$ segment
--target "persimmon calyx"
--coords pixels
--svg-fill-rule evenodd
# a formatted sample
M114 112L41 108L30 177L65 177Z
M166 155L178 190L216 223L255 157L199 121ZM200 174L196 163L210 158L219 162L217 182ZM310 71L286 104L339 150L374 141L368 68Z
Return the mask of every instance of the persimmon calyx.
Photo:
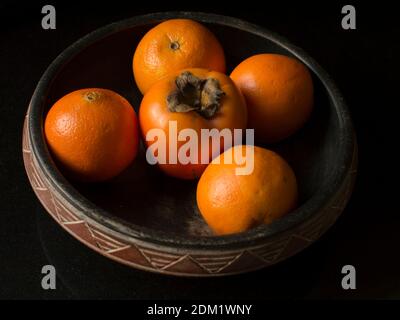
M175 82L177 89L167 96L167 101L168 109L172 112L184 112L195 111L205 118L212 118L220 108L222 98L225 94L221 89L219 81L214 78L201 79L193 75L191 72L185 71L180 74L176 79Z

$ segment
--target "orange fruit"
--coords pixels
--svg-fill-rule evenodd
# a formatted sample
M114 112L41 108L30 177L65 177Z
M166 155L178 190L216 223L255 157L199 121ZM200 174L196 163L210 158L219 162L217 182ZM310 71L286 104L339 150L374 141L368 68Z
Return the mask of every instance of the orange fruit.
M134 110L127 100L115 92L105 89L89 88L72 92L59 99L51 108L46 116L44 128L46 140L49 148L56 161L68 176L74 179L90 182L107 180L117 175L127 167L136 156L139 142L138 121Z
M171 73L182 69L195 67L208 69L225 73L225 59L222 47L215 36L203 25L195 21L187 19L172 19L159 24L147 32L138 45L135 51L133 59L133 70L136 83L141 92L145 94L154 83Z
M233 71L230 76L243 93L247 103L249 120L249 127L255 129L255 139L260 142L272 143L277 142L290 136L303 126L309 117L313 107L313 85L311 76L306 66L296 59L277 54L260 54L251 57L240 63Z
M261 224L268 224L293 210L296 206L298 194L295 175L288 163L276 153L260 147L254 147L254 157L250 156L252 146L238 145L226 151L212 161L206 169L198 182L197 191L197 204L202 215L212 230L218 235L222 235L242 232ZM237 169L245 166L233 156L234 152L241 152L249 164L253 157L253 169L249 175L239 175ZM229 153L234 161L227 161Z

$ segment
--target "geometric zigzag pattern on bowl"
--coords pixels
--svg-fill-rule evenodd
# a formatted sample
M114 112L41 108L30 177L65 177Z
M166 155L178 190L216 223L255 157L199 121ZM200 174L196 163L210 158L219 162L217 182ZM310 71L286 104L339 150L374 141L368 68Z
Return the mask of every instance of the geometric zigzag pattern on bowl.
M193 276L199 276L231 274L256 269L273 264L298 252L320 237L334 222L344 208L351 193L356 172L355 168L357 160L353 158L353 167L343 186L343 191L338 193L338 197L333 202L325 211L299 226L294 231L283 234L273 239L268 243L260 246L243 250L229 251L217 254L197 252L177 252L166 247L152 247L141 242L127 243L105 227L100 228L93 223L79 218L68 205L60 199L43 176L32 152L30 146L26 117L24 126L23 141L23 151L24 161L29 180L37 196L48 213L65 229L76 238L91 248L112 259L137 268L163 273ZM354 152L355 158L358 152Z

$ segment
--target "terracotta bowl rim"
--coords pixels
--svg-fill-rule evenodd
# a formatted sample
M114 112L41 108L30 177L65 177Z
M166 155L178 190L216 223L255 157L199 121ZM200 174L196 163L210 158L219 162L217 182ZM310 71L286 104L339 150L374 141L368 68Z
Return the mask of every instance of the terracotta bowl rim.
M282 232L289 231L316 214L321 213L329 201L336 195L345 179L351 165L355 142L355 137L352 123L348 108L341 93L334 82L324 69L312 58L300 48L292 44L283 37L266 29L240 19L221 15L197 12L161 12L137 16L107 25L96 30L83 37L64 50L49 66L39 81L32 97L28 117L28 127L31 147L39 165L50 184L68 203L72 204L79 213L110 229L128 239L138 240L171 247L213 250L225 248L231 249L260 244ZM311 198L290 214L267 226L260 226L246 232L231 235L211 237L191 236L182 236L133 224L119 219L91 202L78 192L63 176L56 167L51 157L45 142L43 130L43 116L44 104L51 85L54 78L67 62L87 46L117 32L136 26L155 23L172 18L185 18L192 19L205 23L215 24L234 28L260 36L269 40L288 51L310 68L322 83L336 111L339 123L340 133L338 137L341 146L338 151L338 161L322 187L317 190Z

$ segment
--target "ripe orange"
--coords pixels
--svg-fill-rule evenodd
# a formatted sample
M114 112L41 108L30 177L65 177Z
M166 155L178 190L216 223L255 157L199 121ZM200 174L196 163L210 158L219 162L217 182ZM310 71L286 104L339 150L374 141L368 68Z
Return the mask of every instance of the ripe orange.
M275 54L259 54L246 59L237 66L230 75L245 97L247 103L249 120L249 127L255 129L255 138L260 142L273 143L286 138L294 133L304 125L311 113L313 106L313 85L311 76L306 66L297 60L286 56Z
M234 157L230 164L225 162L229 153L240 151L246 157L246 161L251 161L250 146L238 145L226 151L211 162L199 180L197 188L197 204L202 215L212 230L219 235L230 234L245 231L263 223L268 224L288 213L296 207L298 193L296 179L293 171L286 161L274 152L258 147L254 147L254 169L249 175L238 175L236 169L242 167Z
M141 92L145 94L154 83L171 73L187 68L192 68L196 67L209 69L214 71L225 72L225 59L223 50L217 39L206 27L195 21L187 19L173 19L161 23L148 31L139 43L134 54L133 61L133 70L136 83Z
M68 176L74 179L90 182L107 180L117 175L131 163L137 154L139 138L137 117L132 107L127 100L111 90L90 88L72 92L63 97L52 106L47 115L44 128L47 142L50 150L56 161Z

